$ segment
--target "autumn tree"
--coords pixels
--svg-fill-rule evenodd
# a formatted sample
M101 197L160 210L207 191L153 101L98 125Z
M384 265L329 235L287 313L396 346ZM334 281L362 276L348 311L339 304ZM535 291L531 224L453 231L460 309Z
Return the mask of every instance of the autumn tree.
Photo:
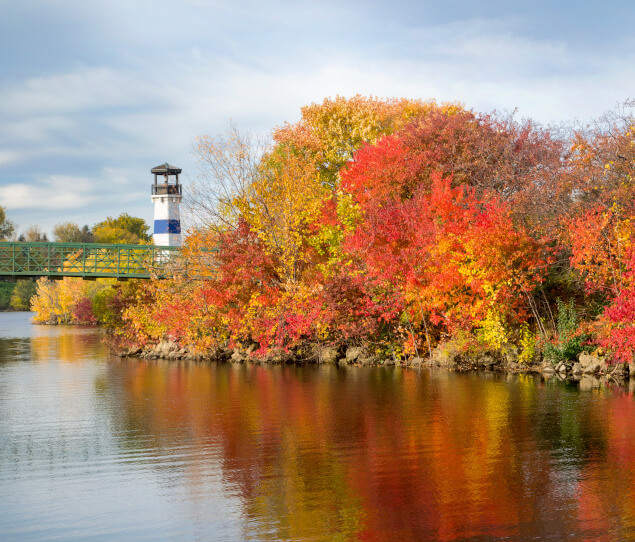
M633 114L634 102L627 102L617 111L606 115L590 130L576 131L572 147L571 170L572 201L568 220L564 221L565 231L565 243L572 249L571 265L580 271L589 291L603 291L611 296L617 296L624 285L630 281L631 274L626 272L635 233L633 222L635 217L635 121Z
M590 126L575 130L571 147L571 187L574 191L573 200L581 207L600 207L605 210L612 208L631 213L635 206L632 195L635 185L635 100L627 100L615 110L606 114Z
M93 241L93 235L88 225L84 225L81 229L77 224L70 222L66 222L62 223L59 223L54 226L53 232L56 242L71 243L89 243Z
M500 349L510 342L540 333L547 337L546 322L553 322L552 306L561 292L565 300L581 294L570 265L590 281L608 284L621 272L623 292L630 279L614 248L627 255L631 237L626 193L612 189L630 179L626 165L603 167L602 176L616 175L599 190L603 195L593 204L593 190L578 178L599 174L597 152L601 148L616 158L625 154L628 140L623 129L604 139L578 140L575 147L554 132L510 115L477 113L455 104L357 97L338 97L302 108L299 121L278 128L264 141L231 127L222 137L198 139L195 149L202 173L186 205L194 227L185 241L184 253L199 274L211 277L203 283L176 276L172 281L143 284L139 298L124 312L130 336L153 342L168 337L206 349L249 345L260 352L307 352L306 344L363 342L392 355L428 353L439 340L460 332L485 348Z
M105 220L96 224L93 228L93 236L96 243L135 244L143 244L150 243L152 239L148 233L149 227L142 218L133 217L123 212L120 216L115 218L109 217Z
M18 241L23 242L48 242L48 238L45 232L42 231L39 226L35 225L31 225L19 236Z
M375 145L362 148L347 170L347 190L355 190L355 185L361 183L363 190L356 190L359 200L384 199L396 196L407 198L417 186L430 186L434 175L451 178L454 186L467 185L474 187L478 193L493 191L514 204L521 195L531 194L533 198L538 187L544 187L546 172L557 170L562 155L560 142L551 138L550 134L529 122L517 123L512 116L500 117L463 110L437 108L413 118L403 129L391 136L385 137Z
M334 189L339 185L338 173L354 156L356 151L367 145L374 145L384 136L392 133L404 126L409 120L417 116L423 116L439 107L449 112L462 110L458 104L437 105L434 101L399 99L382 99L357 95L351 98L339 97L326 99L320 104L312 104L301 109L301 120L294 124L286 124L274 131L274 141L279 144L305 149L307 158L311 161L322 183Z
M346 243L352 255L363 263L367 276L377 277L390 283L403 297L408 325L416 325L431 346L430 327L435 326L443 331L472 330L479 329L487 344L499 347L508 339L510 325L518 325L532 314L527 298L541 279L540 273L545 264L542 247L525 234L514 227L509 210L499 197L492 194L479 197L473 187L451 187L451 180L434 175L430 189L419 186L410 197L383 204L372 202L366 206L364 220Z

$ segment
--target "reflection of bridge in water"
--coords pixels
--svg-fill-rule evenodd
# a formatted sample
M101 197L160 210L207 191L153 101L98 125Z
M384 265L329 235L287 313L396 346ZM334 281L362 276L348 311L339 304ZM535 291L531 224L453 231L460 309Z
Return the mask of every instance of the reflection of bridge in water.
M180 272L185 273L187 265L184 259L180 257L180 247L172 247L149 245L100 244L84 243L54 243L36 242L32 243L8 242L0 242L0 278L9 279L47 277L53 279L65 277L81 277L87 279L102 278L116 278L122 280L130 278L140 279L161 278Z

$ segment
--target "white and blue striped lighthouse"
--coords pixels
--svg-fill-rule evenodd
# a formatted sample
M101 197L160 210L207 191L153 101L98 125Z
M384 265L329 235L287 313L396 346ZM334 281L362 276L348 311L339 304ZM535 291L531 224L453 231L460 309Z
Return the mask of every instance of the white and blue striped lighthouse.
M156 246L181 246L180 204L182 197L182 187L178 180L182 170L167 163L154 167L151 171L154 176L154 183L152 187L152 200L154 204L154 217L153 240Z

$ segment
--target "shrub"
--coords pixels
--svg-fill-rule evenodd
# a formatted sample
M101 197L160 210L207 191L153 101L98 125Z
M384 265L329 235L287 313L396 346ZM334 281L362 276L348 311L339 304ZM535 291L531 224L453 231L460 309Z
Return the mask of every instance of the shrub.
M556 333L552 339L543 343L542 350L545 358L555 364L563 361L572 360L576 360L580 353L589 350L588 341L588 337L579 331L578 326L578 316L572 299L569 303L565 303L558 297L557 303Z

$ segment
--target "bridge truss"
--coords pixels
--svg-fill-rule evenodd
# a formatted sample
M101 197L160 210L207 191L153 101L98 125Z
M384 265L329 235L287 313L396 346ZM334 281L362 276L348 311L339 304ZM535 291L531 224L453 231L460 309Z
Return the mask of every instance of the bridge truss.
M116 278L121 280L131 278L139 279L162 278L179 271L184 272L185 263L180 256L180 248L149 245L100 244L84 243L56 243L36 242L32 243L10 242L0 242L0 279L9 279L47 277L52 279L66 277L81 277L86 279L101 278Z

